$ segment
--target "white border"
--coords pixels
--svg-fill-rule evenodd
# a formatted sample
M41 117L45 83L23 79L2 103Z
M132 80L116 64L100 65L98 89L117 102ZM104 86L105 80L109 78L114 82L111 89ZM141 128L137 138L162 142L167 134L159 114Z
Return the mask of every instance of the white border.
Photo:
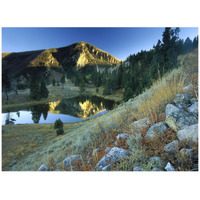
M169 0L165 1L161 0L145 0L136 1L130 0L116 1L103 0L99 1L89 0L80 1L75 0L71 1L61 0L54 1L50 0L46 1L37 0L31 1L19 0L15 1L8 0L0 2L0 19L1 27L97 27L163 27L167 26L176 27L199 27L200 12L199 11L198 0L182 1ZM17 172L0 172L0 195L1 199L21 199L59 199L63 198L70 199L148 199L160 200L171 199L198 199L199 180L200 180L199 172L187 173L139 173L121 172L99 173L90 172L70 173L57 173Z

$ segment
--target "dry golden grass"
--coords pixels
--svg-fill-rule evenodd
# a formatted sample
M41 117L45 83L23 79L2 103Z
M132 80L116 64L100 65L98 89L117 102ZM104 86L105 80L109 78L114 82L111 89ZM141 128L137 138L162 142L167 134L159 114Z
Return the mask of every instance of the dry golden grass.
M155 82L151 88L151 93L147 95L149 96L146 98L139 98L139 104L137 110L138 112L133 115L138 119L140 119L144 117L148 117L151 121L153 123L155 123L162 120L160 119L163 118L162 114L167 103L170 103L177 93L178 93L183 89L186 76L186 74L181 70L183 69L179 68L172 71L172 72L168 73L162 78Z

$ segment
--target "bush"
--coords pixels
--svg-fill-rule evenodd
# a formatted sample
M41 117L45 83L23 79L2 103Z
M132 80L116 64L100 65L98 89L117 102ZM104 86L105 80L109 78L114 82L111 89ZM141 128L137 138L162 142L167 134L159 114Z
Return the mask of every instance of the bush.
M63 129L63 122L59 119L55 121L54 125L54 129Z
M56 131L57 135L62 135L64 133L63 126L63 122L59 119L55 121L54 125L54 129L58 129Z
M57 129L56 131L57 135L61 135L64 134L64 130L62 129Z

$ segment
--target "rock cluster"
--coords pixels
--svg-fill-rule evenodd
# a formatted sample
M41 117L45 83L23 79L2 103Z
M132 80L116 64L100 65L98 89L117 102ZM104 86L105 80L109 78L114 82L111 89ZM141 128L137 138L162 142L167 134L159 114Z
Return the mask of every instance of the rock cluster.
M109 153L105 155L97 164L95 168L98 170L100 170L104 171L111 167L111 165L116 163L120 161L120 159L124 159L126 156L130 155L130 152L125 150L121 148L115 147L114 147L108 152Z
M63 163L66 171L72 170L76 170L77 164L82 162L81 157L80 155L72 155L68 157L63 160Z
M166 108L166 119L165 121L168 125L170 127L175 131L183 130L185 127L190 126L196 124L198 124L198 102L195 102L193 96L189 94L177 94L174 100L174 103L176 104L168 104ZM193 102L195 103L191 104L191 98L192 100L193 98L192 102Z
M169 104L166 106L165 115L166 116L165 121L156 123L152 125L148 118L144 118L139 120L132 123L132 135L135 141L141 139L143 136L144 132L146 132L144 139L148 139L150 142L154 142L161 134L168 134L169 126L176 134L176 139L173 141L165 145L162 150L165 156L165 160L162 160L160 156L154 156L149 159L147 165L153 171L176 171L177 169L171 163L175 164L169 160L170 156L179 154L181 159L191 159L196 156L194 153L193 144L198 142L198 100L188 93L189 94L177 94L173 100L173 104ZM117 147L118 142L122 141L126 141L130 140L131 136L126 133L120 133L116 137L115 147L106 147L104 151L105 155L99 160L94 169L98 171L110 171L113 165L117 164L121 159L125 159L126 157L131 155L131 152L126 150L122 148ZM76 170L78 164L79 166L83 161L81 155L71 155L63 160L63 163L65 170ZM100 148L95 148L91 154L93 157L88 160L87 163L93 163L96 155L100 152ZM140 165L133 166L133 171L144 171L145 167ZM43 163L37 171L48 171L48 168ZM184 147L180 145L182 141L187 141L187 146ZM133 148L133 153L135 151Z

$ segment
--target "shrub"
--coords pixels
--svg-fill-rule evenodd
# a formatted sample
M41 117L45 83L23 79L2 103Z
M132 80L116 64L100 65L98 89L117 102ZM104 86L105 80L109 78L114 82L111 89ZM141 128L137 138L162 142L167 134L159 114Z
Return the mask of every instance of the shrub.
M55 121L54 125L54 129L58 129L63 128L63 122L59 119Z
M63 122L59 119L55 121L54 125L54 129L58 129L56 131L57 135L62 135L64 133L63 126Z
M62 129L57 129L56 131L57 135L61 135L64 134L64 130Z

